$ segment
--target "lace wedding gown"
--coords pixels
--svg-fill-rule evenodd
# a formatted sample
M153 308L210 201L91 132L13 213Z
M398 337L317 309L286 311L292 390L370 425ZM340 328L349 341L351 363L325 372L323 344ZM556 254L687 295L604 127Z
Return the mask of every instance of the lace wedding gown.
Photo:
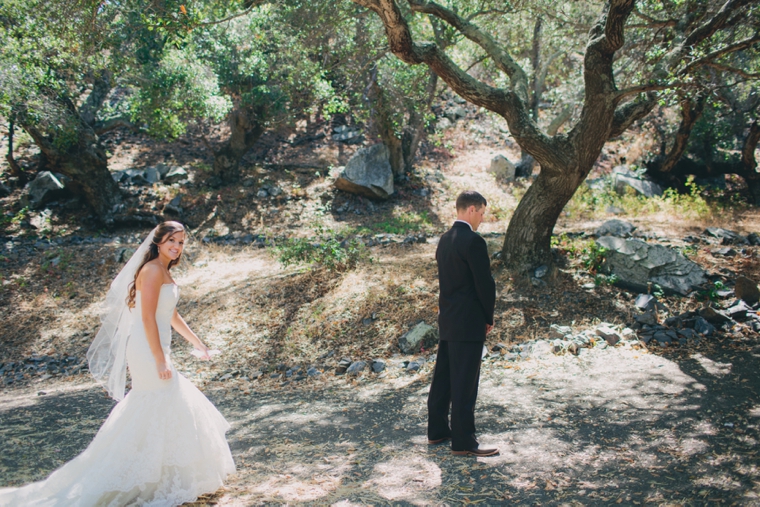
M0 506L73 507L108 506L170 507L194 500L201 494L213 492L221 486L227 475L236 470L225 436L229 426L226 420L198 389L171 366L172 378L168 381L159 379L154 358L145 335L142 319L136 317L127 347L127 360L132 382L132 389L123 400L116 405L88 447L81 454L55 471L45 480L19 488L0 489ZM178 286L166 283L160 290L156 316L162 346L166 355L170 354L171 320L179 295ZM138 290L133 312L141 316L141 296Z

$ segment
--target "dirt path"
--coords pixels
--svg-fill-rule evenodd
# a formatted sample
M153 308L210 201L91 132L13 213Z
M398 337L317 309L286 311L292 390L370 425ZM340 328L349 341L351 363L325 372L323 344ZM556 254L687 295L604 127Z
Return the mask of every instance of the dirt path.
M207 500L222 506L271 504L398 505L453 505L469 503L524 505L633 505L651 503L662 505L760 505L760 473L757 454L760 435L760 379L756 376L758 356L716 343L714 348L659 355L632 349L584 349L579 356L552 356L517 362L500 361L484 365L477 416L482 443L501 447L500 456L480 459L453 457L446 446L428 447L425 437L425 397L429 382L430 364L419 374L398 373L391 362L385 379L331 377L292 387L259 389L251 383L250 394L222 383L211 383L206 392L234 426L228 436L238 468L227 489ZM77 382L45 384L44 396L36 386L0 391L0 486L15 485L43 477L85 448L113 404L99 389L83 377Z

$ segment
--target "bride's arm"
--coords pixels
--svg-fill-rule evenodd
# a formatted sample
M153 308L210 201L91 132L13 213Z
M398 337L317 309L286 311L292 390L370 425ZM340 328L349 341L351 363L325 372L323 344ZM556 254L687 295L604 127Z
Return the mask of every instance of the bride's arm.
M209 359L208 348L189 327L183 318L175 309L171 322L172 327L182 336L198 350L203 353L202 359Z
M163 274L160 267L150 264L146 264L142 269L139 276L141 284L141 291L142 321L150 349L156 362L159 378L165 380L170 379L172 375L171 370L166 363L166 359L160 341L160 337L156 320L156 316L157 306L161 288L163 283Z

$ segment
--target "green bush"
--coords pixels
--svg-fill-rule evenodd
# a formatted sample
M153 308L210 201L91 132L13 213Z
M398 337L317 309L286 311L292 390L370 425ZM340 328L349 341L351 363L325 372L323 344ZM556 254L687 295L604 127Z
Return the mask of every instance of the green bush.
M340 240L331 230L326 233L320 229L321 235L315 239L291 238L276 247L278 261L284 266L299 264L322 267L332 271L343 272L354 268L361 262L371 260L368 250L364 244L355 238Z

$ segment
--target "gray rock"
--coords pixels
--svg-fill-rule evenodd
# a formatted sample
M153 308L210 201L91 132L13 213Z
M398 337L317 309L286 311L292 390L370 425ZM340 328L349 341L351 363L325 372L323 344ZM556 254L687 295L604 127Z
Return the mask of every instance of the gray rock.
M599 237L605 236L624 237L629 237L636 228L635 226L627 222L616 219L605 221L599 228L596 229L595 234Z
M157 183L161 180L161 176L158 170L154 167L147 167L143 173L143 177L149 184L153 184Z
M617 215L625 214L625 210L622 208L615 206L608 206L605 211L608 213L612 214Z
M158 163L155 167L159 174L162 179L170 172L173 167L168 165L164 163Z
M608 326L604 325L599 325L595 330L596 334L601 337L611 346L615 345L622 339L618 332L612 328Z
M694 324L694 331L704 336L710 336L714 334L716 330L716 328L706 320L701 317L696 317Z
M497 179L509 182L510 181L514 181L516 172L515 166L503 155L496 155L491 161L488 171L490 173Z
M437 343L439 336L437 329L421 321L413 328L399 338L399 347L404 354L411 354L419 352L422 347L427 349L431 348Z
M684 328L678 330L677 333L687 339L698 339L699 336L695 330L690 328Z
M374 373L379 373L385 370L386 366L386 362L384 360L380 359L376 359L372 361L371 367Z
M653 337L659 344L664 346L670 344L673 340L671 336L665 332L661 331L659 331L655 333Z
M351 359L346 358L342 358L339 362L335 372L338 376L344 374L352 363Z
M657 325L657 317L653 311L648 311L644 313L634 317L635 321L640 324L647 325Z
M609 250L602 268L609 274L615 274L618 278L618 284L631 289L645 292L650 284L659 285L664 292L685 295L707 282L705 271L695 263L687 259L680 253L665 246L649 244L641 240L631 239L627 240L610 236L606 236L597 240L598 244Z
M750 245L756 246L760 245L760 234L756 233L752 232L754 233L750 233L747 237L747 239Z
M261 189L257 192L256 196L259 198L265 198L269 196L269 194L266 189Z
M174 197L171 201L164 206L163 212L165 213L176 215L180 215L184 212L180 205L182 198L182 194Z
M715 326L721 326L724 324L731 323L733 322L731 318L723 312L715 309L709 306L704 307L699 310L699 315L711 324Z
M26 185L26 189L31 207L38 208L51 201L60 197L65 194L65 185L56 175L48 171L41 171L37 177Z
M408 363L406 367L406 370L410 372L418 371L422 366L425 363L422 363L417 360Z
M456 122L457 120L466 117L466 110L461 106L454 106L447 108L444 112L444 116L452 122Z
M393 175L389 159L389 150L384 144L380 143L369 147L358 150L349 161L342 173L335 181L335 185L338 189L374 199L387 199L394 193L393 180Z
M346 372L347 374L352 375L357 375L361 373L365 368L367 364L363 361L356 361L349 366Z
M167 184L180 183L187 180L189 176L187 172L184 168L180 167L172 167L164 177L164 182Z
M549 337L552 339L563 339L567 336L572 335L572 328L568 326L563 326L552 324L550 327Z
M751 305L753 305L759 301L760 301L760 291L756 283L752 280L744 276L739 276L736 280L734 290L736 297Z
M725 310L725 314L734 320L742 320L746 317L748 313L753 311L744 301L738 300L734 305L729 308Z
M624 195L629 187L634 189L637 193L648 197L661 196L664 191L660 185L651 180L637 176L622 166L619 166L613 169L614 179L614 187L616 192L621 195Z
M731 257L737 255L737 251L730 247L725 247L717 249L711 251L712 254L716 256L720 256Z
M307 372L306 372L309 377L315 377L321 375L321 372L317 369L315 367L311 367L307 369Z
M443 131L448 129L452 127L453 123L447 118L443 117L438 120L435 127L438 132Z
M749 244L748 238L745 237L733 231L728 230L716 227L710 227L705 230L704 234L721 240L721 244L726 245L745 245Z
M283 190L279 187L275 186L271 186L267 188L267 190L270 196L276 197L282 194Z
M548 273L549 269L549 267L545 265L542 265L535 269L534 273L534 277L538 278L542 278Z

